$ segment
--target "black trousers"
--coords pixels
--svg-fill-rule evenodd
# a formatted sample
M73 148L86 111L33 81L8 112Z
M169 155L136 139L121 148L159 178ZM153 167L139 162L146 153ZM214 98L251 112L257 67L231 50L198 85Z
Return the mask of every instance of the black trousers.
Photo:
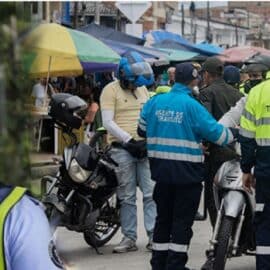
M256 212L254 221L256 237L256 270L270 270L270 178L261 177L257 176L256 179Z
M189 269L185 267L188 259L187 252L192 234L192 227L197 210L199 205L202 187L201 183L195 184L188 186L180 186L169 184L157 183L155 187L153 197L157 207L157 214L153 238L153 247L151 263L152 267L152 270L184 270Z

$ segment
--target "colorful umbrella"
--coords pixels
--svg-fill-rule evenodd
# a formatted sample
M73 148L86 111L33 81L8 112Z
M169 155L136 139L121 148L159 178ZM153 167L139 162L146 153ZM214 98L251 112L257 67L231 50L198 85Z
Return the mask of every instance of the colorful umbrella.
M220 56L219 57L222 61L230 63L239 63L243 62L254 55L258 53L267 54L265 55L270 55L270 50L265 49L260 47L248 46L238 46L240 47L235 47L224 50Z
M120 59L119 55L106 45L97 39L85 33L64 27L58 24L52 23L50 24L41 24L36 27L23 39L23 43L26 52L24 56L27 70L32 77L45 77L49 75L52 76L64 76L79 75L83 73L83 71L87 73L89 72L111 70L115 69Z
M181 62L182 61L188 61L192 59L194 57L199 55L199 54L195 52L191 52L182 50L167 49L161 49L160 47L160 50L168 53L168 55L167 57L169 61Z

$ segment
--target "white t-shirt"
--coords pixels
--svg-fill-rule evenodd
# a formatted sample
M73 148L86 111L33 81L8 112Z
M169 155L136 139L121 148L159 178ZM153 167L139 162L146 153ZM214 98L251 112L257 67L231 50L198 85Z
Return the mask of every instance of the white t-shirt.
M35 105L36 107L40 107L43 106L45 99L45 86L40 83L38 83L33 86L32 94L31 95L36 99L35 101Z

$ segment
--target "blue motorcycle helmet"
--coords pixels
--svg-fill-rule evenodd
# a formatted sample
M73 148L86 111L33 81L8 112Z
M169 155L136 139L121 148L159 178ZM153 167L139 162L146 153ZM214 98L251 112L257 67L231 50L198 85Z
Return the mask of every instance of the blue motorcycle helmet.
M135 87L148 86L152 85L154 82L154 78L153 71L149 63L147 63L144 59L139 53L132 51L123 55L119 63L117 72L117 76L120 81L120 82L124 82L124 84L127 88L127 84L130 83L134 85Z

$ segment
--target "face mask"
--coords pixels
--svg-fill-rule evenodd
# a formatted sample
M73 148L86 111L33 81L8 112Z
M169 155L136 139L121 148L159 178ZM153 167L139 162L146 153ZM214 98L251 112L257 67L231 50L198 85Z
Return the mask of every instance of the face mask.
M251 88L252 88L258 84L263 80L261 79L257 79L255 80L251 80L250 82Z
M251 80L246 83L245 82L244 89L245 93L246 93L248 94L251 89L262 81L262 79L257 79L255 80Z

